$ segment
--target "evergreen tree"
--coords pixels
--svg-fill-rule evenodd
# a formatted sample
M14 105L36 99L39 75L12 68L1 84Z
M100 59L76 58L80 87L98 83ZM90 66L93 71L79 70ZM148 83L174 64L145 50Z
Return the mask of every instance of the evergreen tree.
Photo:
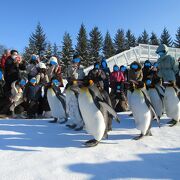
M150 45L159 45L159 41L157 36L153 31L151 34L150 41Z
M39 55L42 50L46 51L46 36L40 23L38 23L34 33L33 32L29 39L29 46L27 47L25 47L25 53L23 55L24 58L28 60L32 54L36 54Z
M174 45L176 48L180 48L180 26L177 31L176 38L174 44Z
M173 42L169 33L167 29L165 28L164 28L162 33L161 36L160 40L161 44L165 44L169 47L171 47L173 43Z
M103 53L105 57L105 58L109 58L113 56L114 54L115 56L115 50L111 37L109 32L107 30L107 33L106 33L103 45Z
M125 42L126 46L125 44L127 50L131 48L129 47L135 47L136 45L136 39L134 35L132 34L131 30L128 30L126 33L126 44Z
M125 47L125 39L124 30L122 29L118 29L114 39L114 44L116 52L116 54L123 52L126 48Z
M47 45L46 54L48 58L49 56L49 59L52 55L52 46L50 42L48 42Z
M63 71L65 71L65 70L71 62L73 55L74 49L73 51L72 42L69 32L68 34L66 31L63 37L62 47L61 58L63 65L62 63L63 67Z
M142 37L143 36L139 36L137 40L137 44L142 44L142 40L143 42Z
M102 42L103 40L102 35L98 28L99 27L94 27L89 34L90 37L89 42L89 60L88 65L92 65L93 64L98 60L100 59L100 53L102 46Z
M137 43L140 44L149 44L149 38L148 34L146 30L144 30L141 35L141 36L138 37Z
M87 66L88 66L89 63L88 62L89 57L88 50L88 41L87 36L86 29L84 25L85 24L82 24L79 31L77 38L76 52L80 55L82 59L81 61L82 65Z
M56 43L54 43L52 49L52 55L58 58L59 60L59 52L58 47Z

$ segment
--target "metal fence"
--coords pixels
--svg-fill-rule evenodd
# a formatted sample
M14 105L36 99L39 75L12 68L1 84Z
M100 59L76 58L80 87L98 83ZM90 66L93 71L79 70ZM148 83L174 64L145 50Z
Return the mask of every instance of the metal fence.
M158 46L143 44L139 44L139 46L131 48L130 49L116 55L108 59L107 60L108 66L112 72L113 68L113 67L116 63L119 66L124 65L129 66L133 61L137 61L142 63L146 60L148 59L153 62L157 61L158 57L157 53L156 55L156 50ZM178 59L180 56L180 49L178 48L170 48L169 46L169 52L167 53ZM93 69L94 66L92 65L85 69L85 74L87 75L90 70Z

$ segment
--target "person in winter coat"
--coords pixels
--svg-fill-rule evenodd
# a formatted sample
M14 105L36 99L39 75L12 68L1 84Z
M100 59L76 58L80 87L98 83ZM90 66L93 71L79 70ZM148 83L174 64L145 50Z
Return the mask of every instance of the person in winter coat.
M33 54L31 57L30 61L26 68L26 71L28 76L28 80L29 80L33 77L35 77L38 73L37 66L39 62L39 57L37 55Z
M122 72L120 71L118 66L116 65L114 65L113 70L113 71L110 75L110 83L111 91L113 91L115 89L117 81L118 83L122 82L123 84L124 80L124 76Z
M88 76L88 77L91 81L92 79L95 84L96 84L100 81L103 81L103 89L104 87L104 81L102 80L105 80L106 76L104 72L100 67L99 63L95 62L97 63L94 63L94 68L93 69L89 71Z
M67 74L67 78L68 82L75 80L83 80L85 76L84 70L83 66L80 65L81 61L80 57L77 55L76 54L73 58L72 63L69 67L68 65Z
M105 74L105 78L103 80L104 85L104 89L109 95L109 82L110 74L110 70L107 64L106 59L103 58L101 62L101 66L100 66L102 70Z
M42 116L47 117L45 116L49 117L50 109L47 98L47 85L50 81L49 82L49 78L47 74L47 68L45 64L41 62L38 65L38 74L36 76L37 83L41 88L42 95L39 99L39 107L38 114L41 118ZM44 116L43 114L44 112Z
M41 96L41 88L37 83L37 81L35 77L33 78L32 78L26 86L24 92L24 99L26 103L27 101L27 112L28 118L35 118L38 112L39 106L39 100Z
M144 65L142 69L143 73L143 77L142 81L145 82L146 82L147 79L152 79L153 73L152 69L153 67L152 63L148 60L147 59L144 63Z
M175 60L175 58L170 55L168 55L168 47L164 44L160 44L156 51L156 52L159 56L159 58L157 62L158 63L158 67L159 71L158 72L158 76L163 79L164 83L166 81L170 81L175 83L176 79L176 74L178 73L179 69L179 65L177 60Z
M123 73L124 77L124 81L128 81L128 70L126 66L122 65L120 67L120 71Z
M8 57L9 59L10 54L10 50L6 49L8 50L5 50L3 55L2 56L0 62L0 66L2 69L3 71L5 67L5 64Z
M143 77L142 66L139 62L135 61L131 63L128 76L128 80L130 81L131 80L138 81L142 81Z
M11 113L15 119L15 117L25 118L25 115L24 117L23 113L25 109L25 105L24 101L23 92L25 88L26 82L26 80L22 79L20 81L16 81L12 83L11 88L12 88L11 91L11 95L10 99L11 103L10 110L12 113Z
M47 69L47 74L49 78L50 79L51 79L55 78L59 80L61 88L62 86L63 88L63 81L62 76L61 67L62 66L58 65L58 61L56 57L52 56L49 61L49 65Z
M7 58L6 62L5 63L4 76L6 84L5 86L6 92L9 93L11 89L11 86L12 82L16 81L16 80L20 79L20 72L21 68L24 68L24 65L20 64L19 60L18 51L16 50L11 50L11 56ZM6 95L8 96L10 94Z

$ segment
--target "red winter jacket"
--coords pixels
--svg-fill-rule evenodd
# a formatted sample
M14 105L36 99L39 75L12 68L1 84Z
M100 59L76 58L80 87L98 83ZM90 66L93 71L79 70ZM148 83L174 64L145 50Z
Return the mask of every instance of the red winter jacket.
M124 82L124 76L122 72L120 71L116 72L112 72L110 75L110 86L111 88L115 88L116 82Z
M5 63L9 56L3 55L0 61L0 66L4 71L5 65Z

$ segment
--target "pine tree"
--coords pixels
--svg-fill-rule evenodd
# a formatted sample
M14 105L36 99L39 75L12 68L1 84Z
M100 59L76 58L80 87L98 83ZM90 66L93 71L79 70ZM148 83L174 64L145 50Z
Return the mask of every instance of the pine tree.
M25 54L24 52L23 57L27 60L29 60L31 55L34 54L35 54L39 55L42 50L46 51L46 44L47 46L46 39L46 34L44 32L42 27L40 23L38 23L34 33L32 33L29 39L29 46L27 47L25 47Z
M177 48L180 48L180 26L177 31L176 38L174 42L174 46Z
M81 65L88 66L89 62L88 64L89 57L88 50L88 40L85 26L86 25L82 24L79 31L77 38L76 52L80 55L82 59L81 63L83 64Z
M66 31L63 37L62 47L61 58L63 65L63 71L65 71L68 66L71 62L73 55L74 49L73 51L72 42L69 32L68 34Z
M150 45L159 45L159 41L157 36L153 31L151 34L150 41Z
M48 42L47 45L46 54L48 58L49 56L49 59L52 55L52 46L50 42Z
M59 60L59 51L58 47L56 43L54 43L52 49L52 55L58 58Z
M126 48L125 47L125 39L124 30L122 29L118 29L114 39L114 44L116 52L116 54L123 52Z
M161 44L165 44L169 47L171 47L173 43L173 42L169 33L167 29L165 28L164 28L162 33L161 36L160 40Z
M132 34L131 30L128 30L126 33L126 44L125 42L126 46L125 44L127 50L131 48L129 47L135 47L136 45L136 39L134 35Z
M142 37L143 36L139 36L137 40L137 44L142 44L142 40L143 42Z
M102 35L98 28L99 27L94 27L89 34L90 37L89 42L89 60L88 65L92 65L93 64L100 59L100 52L102 48L102 42L103 40Z
M115 56L115 50L111 37L109 32L107 30L107 33L106 33L103 45L103 53L105 57L105 58L109 58L113 56L114 54Z

